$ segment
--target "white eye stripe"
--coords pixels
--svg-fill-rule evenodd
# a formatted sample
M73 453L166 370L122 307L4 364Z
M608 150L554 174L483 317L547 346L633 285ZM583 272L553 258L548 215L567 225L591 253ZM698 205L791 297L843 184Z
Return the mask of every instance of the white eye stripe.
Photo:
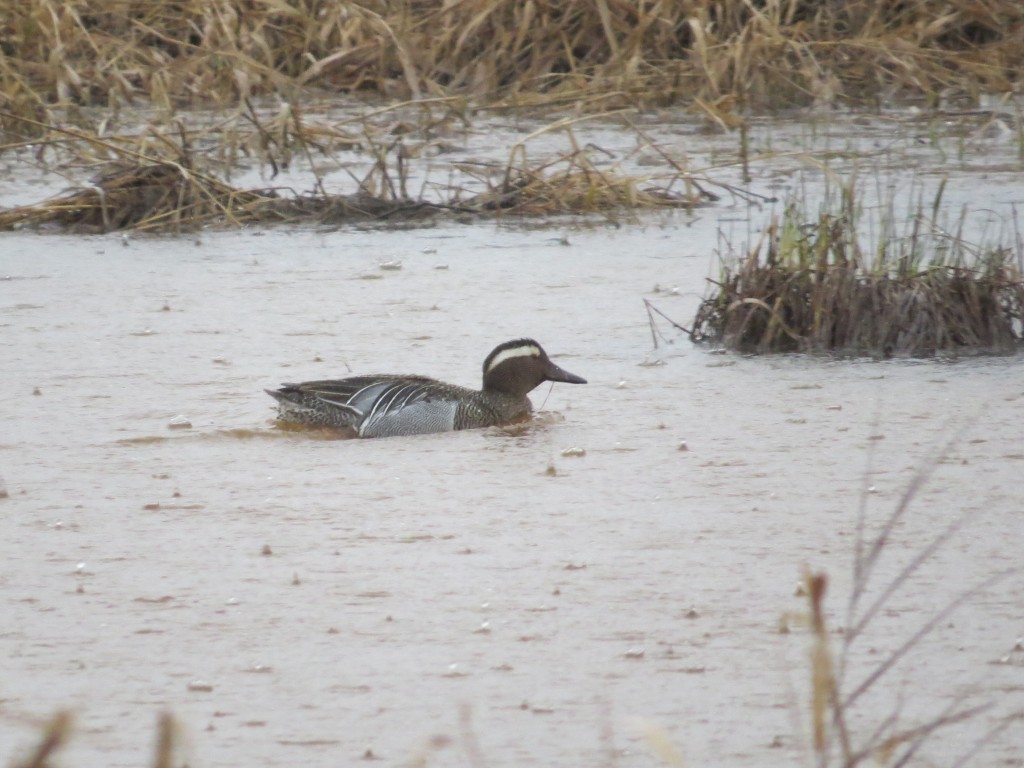
M498 365L507 360L518 357L540 357L541 351L537 345L528 344L503 350L492 358L488 367L487 372L495 369Z

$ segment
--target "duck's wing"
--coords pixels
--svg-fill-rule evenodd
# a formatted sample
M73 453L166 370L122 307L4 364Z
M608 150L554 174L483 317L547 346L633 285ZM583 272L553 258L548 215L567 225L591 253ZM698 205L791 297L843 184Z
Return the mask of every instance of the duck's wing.
M421 377L400 377L387 382L385 386L370 385L359 398L366 397L369 402L359 429L360 437L370 437L422 434L449 431L455 428L456 414L462 401L471 392L435 380Z
M298 399L306 401L313 398L331 406L365 415L371 412L375 406L384 402L392 402L403 393L407 398L410 394L410 387L402 385L414 384L420 387L436 383L431 379L425 377L382 375L366 375L337 380L325 380L283 384L276 392L288 399ZM403 400L398 400L394 407L401 408Z
M316 403L326 407L345 411L351 415L351 424L361 437L373 437L418 434L453 430L460 403L477 393L420 376L371 375L332 380L287 384L272 394L279 399L288 399L302 402L305 406L318 410Z

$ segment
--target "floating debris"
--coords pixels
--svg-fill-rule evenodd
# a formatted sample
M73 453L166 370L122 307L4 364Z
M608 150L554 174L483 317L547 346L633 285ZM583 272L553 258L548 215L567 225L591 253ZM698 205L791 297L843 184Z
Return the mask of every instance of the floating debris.
M178 414L168 422L168 428L174 430L191 429L193 425L189 419L183 415Z
M463 678L468 676L468 673L462 670L459 664L455 663L450 663L446 671L441 674L441 677L448 678Z

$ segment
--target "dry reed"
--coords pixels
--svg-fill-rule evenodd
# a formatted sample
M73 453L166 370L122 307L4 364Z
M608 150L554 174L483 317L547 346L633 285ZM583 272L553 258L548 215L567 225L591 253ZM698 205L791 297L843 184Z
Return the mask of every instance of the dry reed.
M490 103L573 103L602 109L617 103L652 105L696 101L724 116L728 99L755 110L797 104L869 101L902 95L929 97L1012 91L1024 69L1024 7L1016 0L922 0L918 2L824 3L808 0L640 1L586 0L398 0L260 2L181 0L157 3L140 0L27 0L5 4L0 20L0 111L48 122L50 108L95 105L111 108L143 102L168 111L182 106L242 104L249 96L272 95L291 103L309 88L335 93L369 92L399 98L462 96ZM32 126L0 118L0 129L30 138Z

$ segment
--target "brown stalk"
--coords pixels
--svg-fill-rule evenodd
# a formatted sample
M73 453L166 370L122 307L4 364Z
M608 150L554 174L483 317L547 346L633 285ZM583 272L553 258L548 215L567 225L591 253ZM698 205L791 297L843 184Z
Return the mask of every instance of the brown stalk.
M52 764L50 760L67 742L70 736L72 723L72 718L70 713L66 711L59 711L45 724L40 741L24 761L14 763L12 768L47 768Z

